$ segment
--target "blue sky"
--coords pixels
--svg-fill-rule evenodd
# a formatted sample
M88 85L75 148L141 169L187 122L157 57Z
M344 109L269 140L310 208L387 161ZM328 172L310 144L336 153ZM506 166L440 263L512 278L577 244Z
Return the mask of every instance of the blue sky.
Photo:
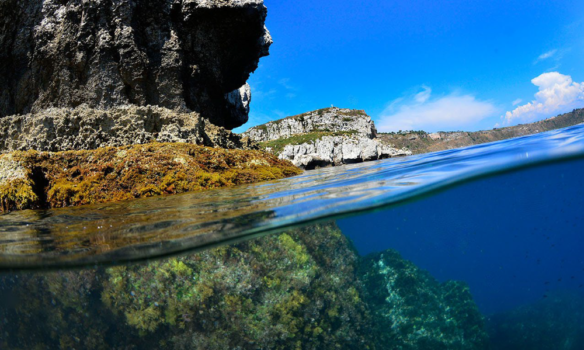
M449 1L377 0L298 0L294 1L264 0L269 12L267 26L274 39L270 57L263 58L257 71L251 76L252 98L250 122L235 131L243 131L250 127L287 116L330 106L363 109L372 116L381 132L411 129L431 131L444 130L476 130L523 123L545 118L584 105L584 0L528 0L453 0Z

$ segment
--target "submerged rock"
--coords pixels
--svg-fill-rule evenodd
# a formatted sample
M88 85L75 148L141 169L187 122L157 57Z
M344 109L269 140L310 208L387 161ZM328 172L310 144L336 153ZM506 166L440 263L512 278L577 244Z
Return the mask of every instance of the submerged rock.
M18 209L43 208L51 208L117 201L168 194L173 194L224 187L276 179L299 174L300 170L289 163L264 152L256 151L231 150L176 143L153 143L149 144L119 147L108 147L86 151L51 152L21 151L0 155L0 212Z
M411 151L399 150L387 144L382 143L376 138L377 132L373 121L364 111L335 108L329 108L282 119L252 128L243 134L254 141L260 142L265 149L279 156L279 158L289 160L297 166L308 169L354 163L410 155Z
M395 251L389 250L384 252L371 255L365 258L360 270L369 302L380 343L386 345L382 348L403 350L408 349L433 350L446 349L488 349L488 339L483 318L473 300L467 285L461 282L449 281L441 284L429 274L403 258Z
M139 264L85 270L0 276L0 312L7 320L0 333L0 348L76 348L81 341L85 349L115 348L168 349L405 349L417 350L452 349L484 349L483 321L465 286L456 282L438 283L427 274L391 251L361 260L350 242L333 222L309 226L184 256Z
M5 0L0 2L0 112L0 118L17 114L37 113L49 108L74 108L82 104L94 109L107 109L128 105L144 106L153 105L183 112L195 111L213 123L230 129L241 125L247 121L247 110L234 100L233 91L240 91L253 71L257 68L260 57L268 55L272 40L264 24L267 12L262 0L91 0L87 1L65 0ZM249 94L239 95L243 98L249 103Z
M0 347L25 349L76 347L78 338L85 349L113 348L222 350L230 349L367 349L372 347L368 332L371 326L366 305L360 295L360 286L355 274L359 257L334 223L295 230L234 245L217 248L188 256L143 264L102 269L15 276L0 276L0 313L11 320L0 332Z

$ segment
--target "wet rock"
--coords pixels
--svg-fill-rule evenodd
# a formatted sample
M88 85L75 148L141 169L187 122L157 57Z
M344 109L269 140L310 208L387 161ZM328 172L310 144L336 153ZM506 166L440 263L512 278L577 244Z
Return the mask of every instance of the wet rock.
M365 297L372 312L376 327L373 331L379 336L378 342L386 349L410 349L423 350L448 349L475 350L488 348L488 339L483 318L473 300L467 284L451 281L440 283L427 273L401 257L397 251L389 250L384 252L371 255L365 258L361 265L360 272L367 293Z
M0 156L0 212L18 209L52 208L118 201L162 195L166 195L198 191L278 179L299 174L302 171L291 164L265 152L257 151L230 150L206 147L184 143L150 143L150 144L119 147L105 147L94 150L59 152L18 151Z
M74 108L84 104L91 108L106 110L128 105L141 106L153 105L183 112L196 112L216 125L232 128L242 125L247 118L246 108L230 102L231 92L244 86L250 74L257 68L260 57L267 56L272 40L264 24L267 12L262 0L91 0L87 1L65 0L5 0L0 3L0 118L20 114L37 113L49 108Z
M81 340L85 349L115 348L120 349L191 349L212 350L235 349L372 349L369 334L371 326L366 305L360 296L359 283L355 275L359 257L335 224L322 224L196 253L186 256L126 266L44 274L0 275L0 313L12 321L0 331L0 345L21 349L75 347L76 338Z
M10 320L0 332L0 346L31 349L42 344L44 348L74 347L76 339L83 339L84 348L192 349L218 350L227 349L359 349L418 350L485 349L485 334L482 319L465 285L455 282L440 283L392 250L362 259L334 222L310 226L179 257L117 267L32 274L5 274L0 276L0 313Z
M73 150L88 150L111 146L121 146L154 142L177 142L232 149L245 149L256 148L248 140L212 124L196 113L180 113L164 108L151 106L145 107L128 106L104 110L97 110L84 105L75 109L56 108L46 109L39 113L7 117L0 119L0 154L20 150L34 150L55 152Z

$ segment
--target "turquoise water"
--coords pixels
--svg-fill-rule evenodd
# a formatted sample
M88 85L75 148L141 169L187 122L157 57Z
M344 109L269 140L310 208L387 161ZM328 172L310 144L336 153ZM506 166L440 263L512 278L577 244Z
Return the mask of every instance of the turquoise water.
M584 125L567 129L457 150L307 172L299 177L233 189L96 206L45 211L14 212L0 217L0 348L27 349L38 348L311 349L584 349L584 154Z

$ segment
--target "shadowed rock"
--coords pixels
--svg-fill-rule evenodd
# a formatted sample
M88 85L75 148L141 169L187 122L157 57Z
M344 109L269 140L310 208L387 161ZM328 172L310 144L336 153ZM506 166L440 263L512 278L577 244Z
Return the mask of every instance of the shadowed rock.
M272 40L264 24L267 12L262 0L91 0L5 0L0 3L0 118L17 114L36 113L51 107L72 108L85 104L90 108L105 109L127 105L158 106L181 112L196 112L216 125L230 129L246 123L250 96L248 89L243 88L249 76L257 67L260 57L267 55Z

